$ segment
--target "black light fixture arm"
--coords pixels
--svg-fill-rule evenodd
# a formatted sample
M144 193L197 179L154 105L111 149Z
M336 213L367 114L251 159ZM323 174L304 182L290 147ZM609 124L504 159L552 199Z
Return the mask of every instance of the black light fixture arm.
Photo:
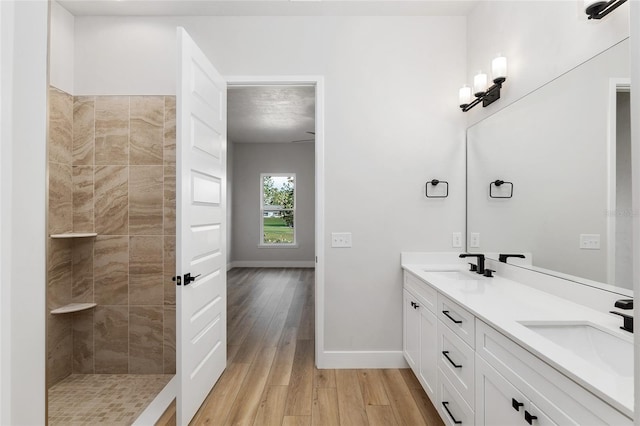
M502 77L493 80L494 84L485 91L481 92L475 94L476 98L469 104L465 104L459 105L463 112L467 112L468 111L477 105L482 102L484 108L485 107L491 104L500 98L500 92L502 85L506 80L506 78Z
M596 2L587 8L585 11L588 16L588 19L593 19L597 20L601 19L626 2L628 0L612 0L608 1L604 1Z

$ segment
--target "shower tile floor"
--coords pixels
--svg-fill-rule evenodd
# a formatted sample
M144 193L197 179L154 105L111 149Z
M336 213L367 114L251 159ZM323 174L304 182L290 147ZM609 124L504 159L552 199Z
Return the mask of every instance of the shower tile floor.
M73 374L50 388L48 394L49 401L48 408L49 425L93 425L97 424L110 425L131 425L147 406L171 379L174 375L95 374L85 375Z

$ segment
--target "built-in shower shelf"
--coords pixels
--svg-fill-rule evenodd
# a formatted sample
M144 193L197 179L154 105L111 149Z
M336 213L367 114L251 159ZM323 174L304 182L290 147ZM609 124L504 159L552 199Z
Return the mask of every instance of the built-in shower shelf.
M62 234L53 234L52 233L51 238L57 239L72 238L82 238L93 237L97 236L97 233L64 233Z
M51 314L61 314L72 313L87 310L96 307L96 303L72 303L67 305L66 305L51 311Z

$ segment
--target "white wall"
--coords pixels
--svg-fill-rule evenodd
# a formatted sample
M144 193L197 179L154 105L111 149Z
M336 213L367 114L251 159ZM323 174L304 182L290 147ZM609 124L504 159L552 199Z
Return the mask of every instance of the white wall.
M75 17L55 1L51 1L51 8L50 37L50 84L70 94L74 94L74 31Z
M326 200L325 217L326 241L332 231L353 232L353 249L325 249L325 348L333 350L392 350L396 361L401 359L401 289L400 250L450 250L451 232L464 230L464 115L457 110L457 89L465 74L466 19L462 17L325 17L216 17L124 18L76 17L75 90L78 95L105 93L173 93L175 85L175 25L183 25L224 75L323 75L325 79L325 148ZM427 200L424 196L424 182L433 178L450 181L450 196L445 200Z
M45 297L46 291L45 278L46 147L48 2L38 1L0 1L2 34L1 45L1 135L0 156L1 160L0 223L2 234L0 249L0 313L1 319L0 360L0 424L32 425L45 423Z
M232 261L234 265L247 266L251 265L294 266L314 267L315 245L315 213L315 189L314 144L262 143L242 143L234 145L233 182L233 191L236 195L233 205L233 220L232 241L233 248ZM257 246L260 240L260 173L296 173L296 232L297 248L266 248Z
M584 10L584 2L580 0L558 0L540 1L536 0L508 1L491 0L479 2L468 17L466 79L458 84L472 83L473 77L480 69L490 73L491 60L500 52L508 58L509 77L503 87L500 100L486 108L478 106L466 113L470 125L502 108L602 51L629 36L629 1L603 20L588 20ZM450 95L457 96L457 92Z

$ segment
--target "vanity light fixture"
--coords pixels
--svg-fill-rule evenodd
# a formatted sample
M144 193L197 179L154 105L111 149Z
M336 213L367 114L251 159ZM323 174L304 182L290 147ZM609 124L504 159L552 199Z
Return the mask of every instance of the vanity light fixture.
M488 75L480 71L474 76L473 85L473 93L475 97L472 102L472 88L466 85L459 90L459 97L460 107L463 112L467 112L481 102L484 108L500 98L500 90L507 77L507 58L499 54L492 62L492 69L493 85L488 88Z
M598 20L602 18L610 13L628 0L612 0L608 1L596 0L584 0L585 9L585 13L588 15L588 19L594 19Z

